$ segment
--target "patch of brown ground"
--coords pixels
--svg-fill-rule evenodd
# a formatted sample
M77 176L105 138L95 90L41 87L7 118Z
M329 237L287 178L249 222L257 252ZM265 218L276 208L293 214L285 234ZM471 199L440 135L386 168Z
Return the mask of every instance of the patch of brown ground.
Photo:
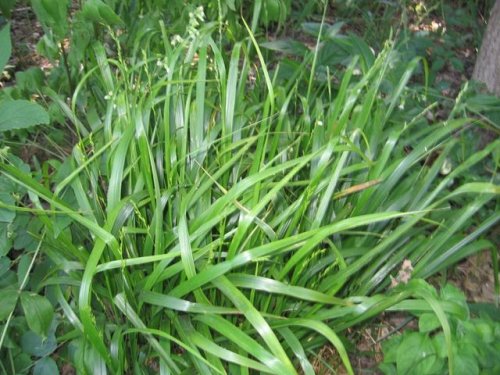
M395 334L399 334L408 329L414 330L418 328L416 319L403 313L384 313L368 326L362 327L354 327L347 330L347 337L350 342L354 344L354 349L349 349L349 358L354 370L355 374L383 374L378 368L379 363L383 362L382 342ZM312 364L317 374L326 375L346 375L347 372L336 350L329 345L321 349L316 357L312 360Z
M448 281L454 284L464 292L469 302L494 303L499 299L495 292L494 272L491 254L491 251L485 251L469 257L459 264L449 278ZM500 228L496 228L496 233L499 234Z
M30 67L37 66L45 70L51 67L50 62L38 54L36 49L36 45L43 35L43 30L30 6L25 6L14 9L12 13L11 25L12 55L8 65L12 66L11 71L15 72L24 70Z

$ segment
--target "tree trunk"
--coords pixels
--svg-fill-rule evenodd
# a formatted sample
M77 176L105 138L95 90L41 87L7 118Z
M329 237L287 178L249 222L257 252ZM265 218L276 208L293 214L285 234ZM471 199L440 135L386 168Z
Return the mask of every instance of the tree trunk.
M489 19L487 30L486 30L475 66L472 78L485 83L489 91L499 96L500 96L500 0L496 0Z

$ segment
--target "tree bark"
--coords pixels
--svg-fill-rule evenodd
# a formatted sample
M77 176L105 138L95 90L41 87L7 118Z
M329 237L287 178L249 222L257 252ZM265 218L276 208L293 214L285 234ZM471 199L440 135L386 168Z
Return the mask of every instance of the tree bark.
M496 0L495 4L492 9L488 24L474 69L472 79L486 83L488 90L497 95L500 96L500 0Z

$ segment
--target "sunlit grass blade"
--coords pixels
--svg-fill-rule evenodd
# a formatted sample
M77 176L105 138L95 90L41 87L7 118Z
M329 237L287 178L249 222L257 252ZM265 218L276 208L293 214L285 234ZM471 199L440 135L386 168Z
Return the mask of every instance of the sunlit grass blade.
M221 317L213 315L201 315L195 318L196 320L207 325L218 332L222 334L225 339L231 341L243 350L256 358L266 366L274 373L283 373L285 374L289 372L289 368L252 338L240 329Z
M220 358L228 362L231 362L247 368L253 369L263 373L272 373L272 370L258 362L236 353L226 349L216 344L201 334L195 331L194 327L191 326L188 332L193 343L199 347L203 350L208 352L219 358Z
M286 284L269 278L244 274L233 273L227 276L228 280L236 287L259 290L269 293L273 293L286 295L303 300L324 304L343 305L348 305L349 302L339 298L334 297L309 289Z
M115 297L114 300L115 304L130 321L135 328L144 331L148 341L162 357L165 360L169 367L169 369L172 373L177 374L181 372L179 368L172 359L169 354L165 352L159 342L153 337L151 333L147 331L147 328L138 315L128 303L125 298L124 295L120 294Z
M192 302L153 292L143 292L139 298L146 303L164 307L173 310L191 313L206 314L242 314L237 309L225 307L221 307Z
M283 364L287 370L286 373L295 374L295 370L291 362L278 339L266 321L258 311L244 295L228 280L223 276L212 281L214 285L224 293L231 301L245 316L266 343L271 351Z
M314 375L315 373L314 369L312 365L308 359L306 354L298 338L296 337L291 329L287 327L279 328L277 330L282 337L283 337L287 344L294 353L294 354L299 361L301 367L305 375Z
M305 327L309 329L313 330L327 338L337 351L349 375L350 374L354 374L352 367L345 348L342 342L332 329L331 329L324 323L319 321L308 319L290 319L281 323L277 323L277 326L286 326L284 327L296 326Z

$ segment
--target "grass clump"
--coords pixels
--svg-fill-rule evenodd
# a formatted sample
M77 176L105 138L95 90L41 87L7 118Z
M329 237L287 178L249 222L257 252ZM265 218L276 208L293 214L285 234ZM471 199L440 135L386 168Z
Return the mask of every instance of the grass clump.
M328 342L335 347L348 373L353 373L342 337L344 330L387 310L421 309L435 313L442 326L451 373L453 357L447 311L422 279L437 273L470 254L495 247L484 235L500 220L494 204L500 190L493 156L500 144L497 139L478 152L468 148L466 133L479 122L460 116L460 99L448 119L430 124L425 113L433 109L419 99L425 89L409 86L410 79L421 63L417 58L405 64L391 42L378 55L368 48L338 65L330 66L322 59L325 45L320 34L315 50L305 52L301 63L291 58L269 65L250 26L241 21L248 38L230 45L221 42L218 23L203 23L202 9L194 10L186 33L181 37L158 19L128 36L135 48L124 48L123 37L110 31L110 45L95 40L87 52L89 65L76 83L70 103L66 103L54 92L48 92L77 130L78 140L70 156L61 161L51 160L31 171L18 159L5 151L0 164L2 183L9 184L17 200L1 206L29 224L30 246L16 268L24 281L17 286L13 263L8 263L2 293L10 298L3 318L2 365L5 372L21 372L33 366L51 366L55 351L61 363L69 362L80 373L250 373L314 373L310 355ZM388 291L391 280L405 260L412 265L411 281ZM32 291L37 297L23 297L22 289ZM40 300L38 313L32 299Z

